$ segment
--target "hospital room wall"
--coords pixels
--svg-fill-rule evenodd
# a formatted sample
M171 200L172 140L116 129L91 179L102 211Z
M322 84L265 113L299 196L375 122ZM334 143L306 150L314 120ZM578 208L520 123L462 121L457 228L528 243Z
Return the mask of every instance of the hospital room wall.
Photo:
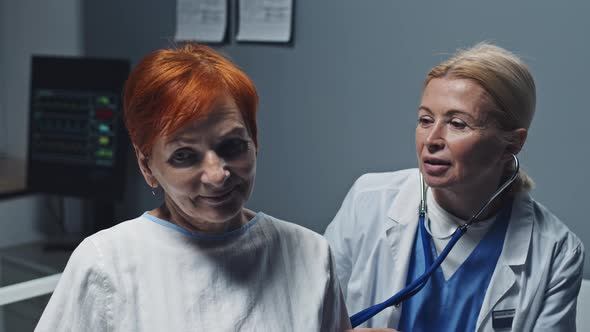
M294 41L291 45L236 43L232 36L226 44L216 47L231 56L255 81L261 97L259 114L260 144L256 188L249 207L322 232L335 214L348 189L356 178L366 172L380 172L416 166L414 147L414 132L417 106L424 77L429 68L445 58L458 47L466 47L482 40L489 40L520 54L531 67L537 82L538 100L537 112L526 147L521 156L524 167L537 182L534 197L555 212L590 247L590 226L585 208L590 183L587 127L590 122L588 103L590 45L588 41L590 2L580 0L564 3L552 1L525 1L475 2L467 0L451 0L442 2L337 0L307 1L295 0ZM170 45L175 28L175 1L157 2L105 0L84 2L84 50L89 55L130 57L135 64L141 56L154 49ZM125 201L118 210L121 218L133 217L156 204L132 161L128 170L128 187ZM231 17L229 30L235 32L235 17ZM585 277L590 277L590 263L586 261Z
M30 59L32 54L46 54L79 55L82 51L81 0L56 0L48 1L26 0L0 0L0 158L5 157L21 159L26 158L27 144L27 132L26 128L28 124ZM0 248L42 239L47 225L42 224L48 222L46 197L38 195L33 196L29 195L0 201Z

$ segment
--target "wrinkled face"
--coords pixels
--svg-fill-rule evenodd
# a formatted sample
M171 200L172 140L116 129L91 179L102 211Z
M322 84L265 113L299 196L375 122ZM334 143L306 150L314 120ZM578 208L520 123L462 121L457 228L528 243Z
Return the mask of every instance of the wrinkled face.
M416 130L416 146L420 169L427 184L432 188L439 188L458 191L495 187L499 182L506 159L506 144L501 142L500 137L501 133L489 119L489 112L495 105L485 90L473 80L457 78L435 78L428 83L424 90L418 113L418 124Z
M153 179L164 190L166 204L173 218L181 219L181 224L205 226L213 224L232 224L241 218L242 209L252 192L256 170L256 148L249 134L245 123L232 97L226 97L219 101L207 117L195 120L170 136L158 138L152 150L148 163ZM145 176L149 184L149 176Z

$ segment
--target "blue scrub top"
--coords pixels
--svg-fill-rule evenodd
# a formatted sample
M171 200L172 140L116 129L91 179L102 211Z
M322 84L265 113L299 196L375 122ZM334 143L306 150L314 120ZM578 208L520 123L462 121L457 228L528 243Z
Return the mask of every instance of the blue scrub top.
M488 232L460 267L449 279L445 280L441 267L435 271L423 289L411 298L404 302L398 328L401 331L475 331L477 320L489 283L502 250L511 210L511 203L501 211ZM407 284L420 277L437 256L431 237L426 231L423 218L415 239L408 274Z

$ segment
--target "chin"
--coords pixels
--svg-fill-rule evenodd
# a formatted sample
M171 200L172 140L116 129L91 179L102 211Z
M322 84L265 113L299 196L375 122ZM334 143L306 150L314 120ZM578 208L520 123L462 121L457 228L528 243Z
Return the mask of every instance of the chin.
M216 208L200 209L197 212L197 217L198 215L200 220L201 218L211 223L219 224L227 222L233 218L241 212L242 208L235 209L237 208Z
M448 178L444 177L436 177L425 175L423 175L424 180L426 184L426 185L432 189L443 189L451 187L453 185L453 181L450 181Z

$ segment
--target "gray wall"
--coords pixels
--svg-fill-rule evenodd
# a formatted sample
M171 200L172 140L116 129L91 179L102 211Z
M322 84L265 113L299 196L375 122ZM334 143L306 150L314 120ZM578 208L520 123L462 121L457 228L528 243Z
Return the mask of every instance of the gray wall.
M219 48L231 56L256 82L261 98L259 118L261 145L256 189L249 206L322 232L336 212L348 188L359 175L366 172L393 170L416 166L413 138L417 107L423 78L428 69L459 47L465 47L482 40L490 40L518 53L530 64L538 85L538 109L525 150L521 155L524 166L538 183L533 195L557 214L590 246L590 230L583 209L587 195L584 190L590 185L588 148L585 132L590 119L587 103L590 50L588 41L590 2L580 0L564 3L553 1L504 1L485 3L466 0L437 2L377 0L296 0L296 13L293 45L238 44L232 40ZM168 46L174 33L175 1L153 2L148 6L138 0L85 1L84 16L84 34L85 52L91 55L128 57L135 61L153 49ZM156 204L133 164L129 169L127 200L120 206L119 217L132 217ZM590 264L586 263L586 277L590 277Z
M80 0L56 0L48 1L26 0L0 0L0 158L4 156L20 159L26 158L29 97L30 58L32 54L78 55L82 52L81 13ZM38 196L26 196L21 198L0 201L0 247L14 245L41 239L43 236L41 220L48 222L45 198Z

